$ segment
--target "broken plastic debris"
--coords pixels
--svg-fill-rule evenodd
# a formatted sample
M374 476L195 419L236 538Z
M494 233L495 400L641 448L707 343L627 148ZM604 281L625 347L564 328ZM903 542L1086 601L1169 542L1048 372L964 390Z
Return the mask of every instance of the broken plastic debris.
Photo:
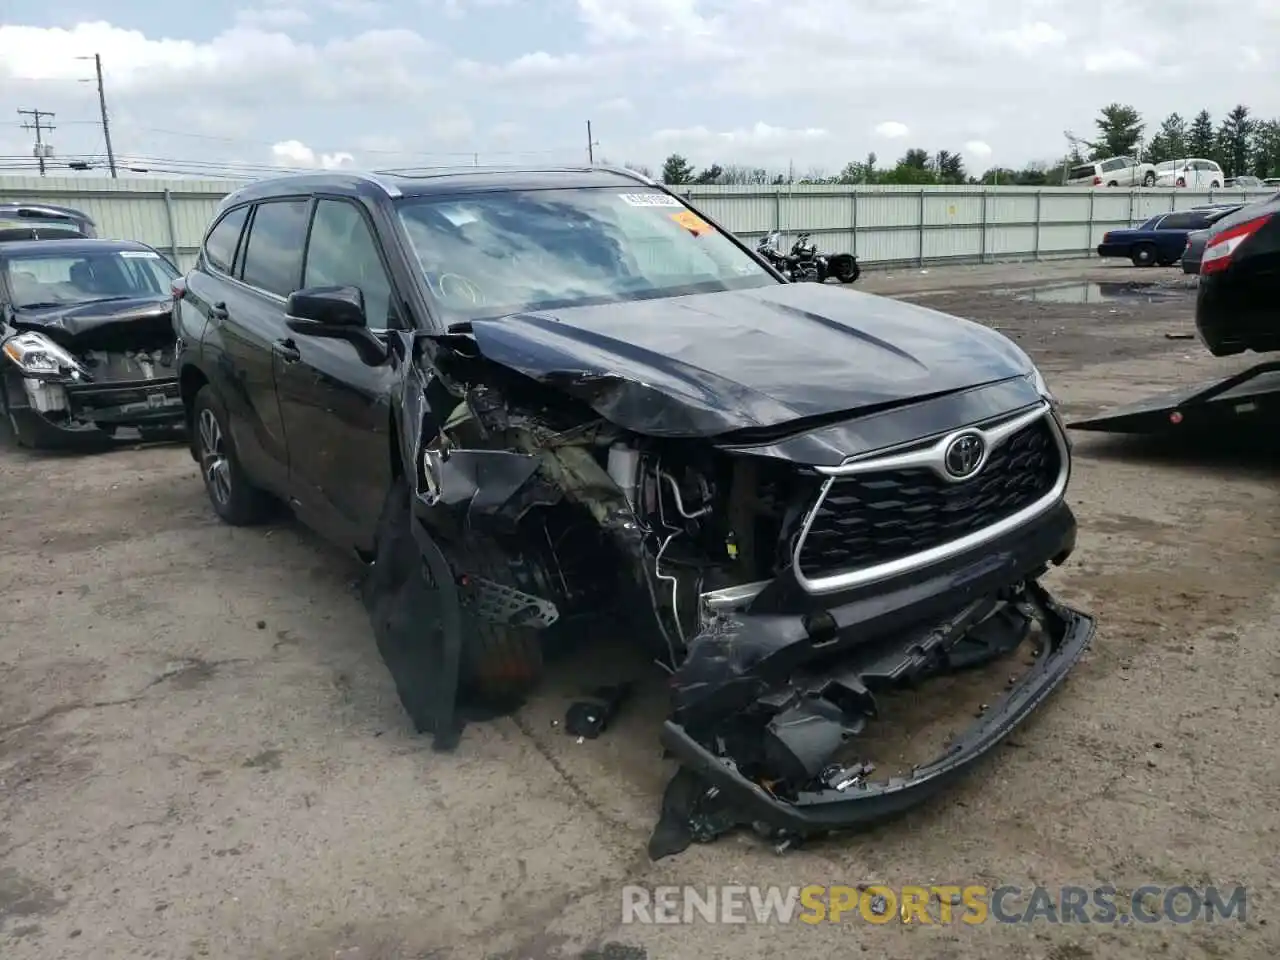
M598 688L590 698L574 702L568 708L565 718L565 729L568 734L579 738L577 742L582 743L583 738L594 739L607 729L632 691L632 683L624 683L616 685Z

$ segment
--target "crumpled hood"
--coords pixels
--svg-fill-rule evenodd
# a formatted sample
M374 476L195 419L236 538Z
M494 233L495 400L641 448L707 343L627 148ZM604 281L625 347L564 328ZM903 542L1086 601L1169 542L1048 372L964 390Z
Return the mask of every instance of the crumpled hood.
M168 323L172 302L168 296L99 301L45 308L16 310L12 315L12 324L18 328L41 331L66 347L82 335L106 326L138 322L140 332L153 330L160 321Z
M1003 335L972 322L902 301L813 283L795 283L748 290L578 307L473 322L470 331L484 357L582 399L608 420L624 428L654 436L708 436L895 404L1030 374L1028 357Z

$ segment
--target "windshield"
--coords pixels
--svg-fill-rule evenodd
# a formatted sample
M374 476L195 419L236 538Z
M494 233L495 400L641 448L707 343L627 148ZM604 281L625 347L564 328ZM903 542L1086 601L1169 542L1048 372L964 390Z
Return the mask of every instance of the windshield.
M399 214L416 253L432 294L455 322L545 309L760 287L779 283L755 259L670 195L642 187L624 193L615 187L493 192L446 198L417 198L400 203Z
M31 253L5 256L3 268L14 307L57 306L105 300L169 296L171 282L178 276L177 270L157 253L149 250L95 250L70 254L65 252Z

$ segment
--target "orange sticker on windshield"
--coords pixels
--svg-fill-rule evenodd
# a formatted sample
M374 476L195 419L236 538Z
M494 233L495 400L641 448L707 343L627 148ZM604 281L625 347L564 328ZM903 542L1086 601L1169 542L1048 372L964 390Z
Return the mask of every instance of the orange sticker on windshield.
M712 232L712 226L691 211L685 210L678 213L671 214L671 218L678 224L696 236Z

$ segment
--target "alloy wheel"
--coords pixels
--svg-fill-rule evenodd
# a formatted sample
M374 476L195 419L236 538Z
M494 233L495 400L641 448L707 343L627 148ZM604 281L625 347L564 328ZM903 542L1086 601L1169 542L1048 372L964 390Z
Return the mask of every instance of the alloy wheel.
M202 471L211 494L219 505L225 506L229 504L231 497L231 485L230 466L226 455L223 435L217 419L212 410L206 409L201 410L199 419L200 459Z

